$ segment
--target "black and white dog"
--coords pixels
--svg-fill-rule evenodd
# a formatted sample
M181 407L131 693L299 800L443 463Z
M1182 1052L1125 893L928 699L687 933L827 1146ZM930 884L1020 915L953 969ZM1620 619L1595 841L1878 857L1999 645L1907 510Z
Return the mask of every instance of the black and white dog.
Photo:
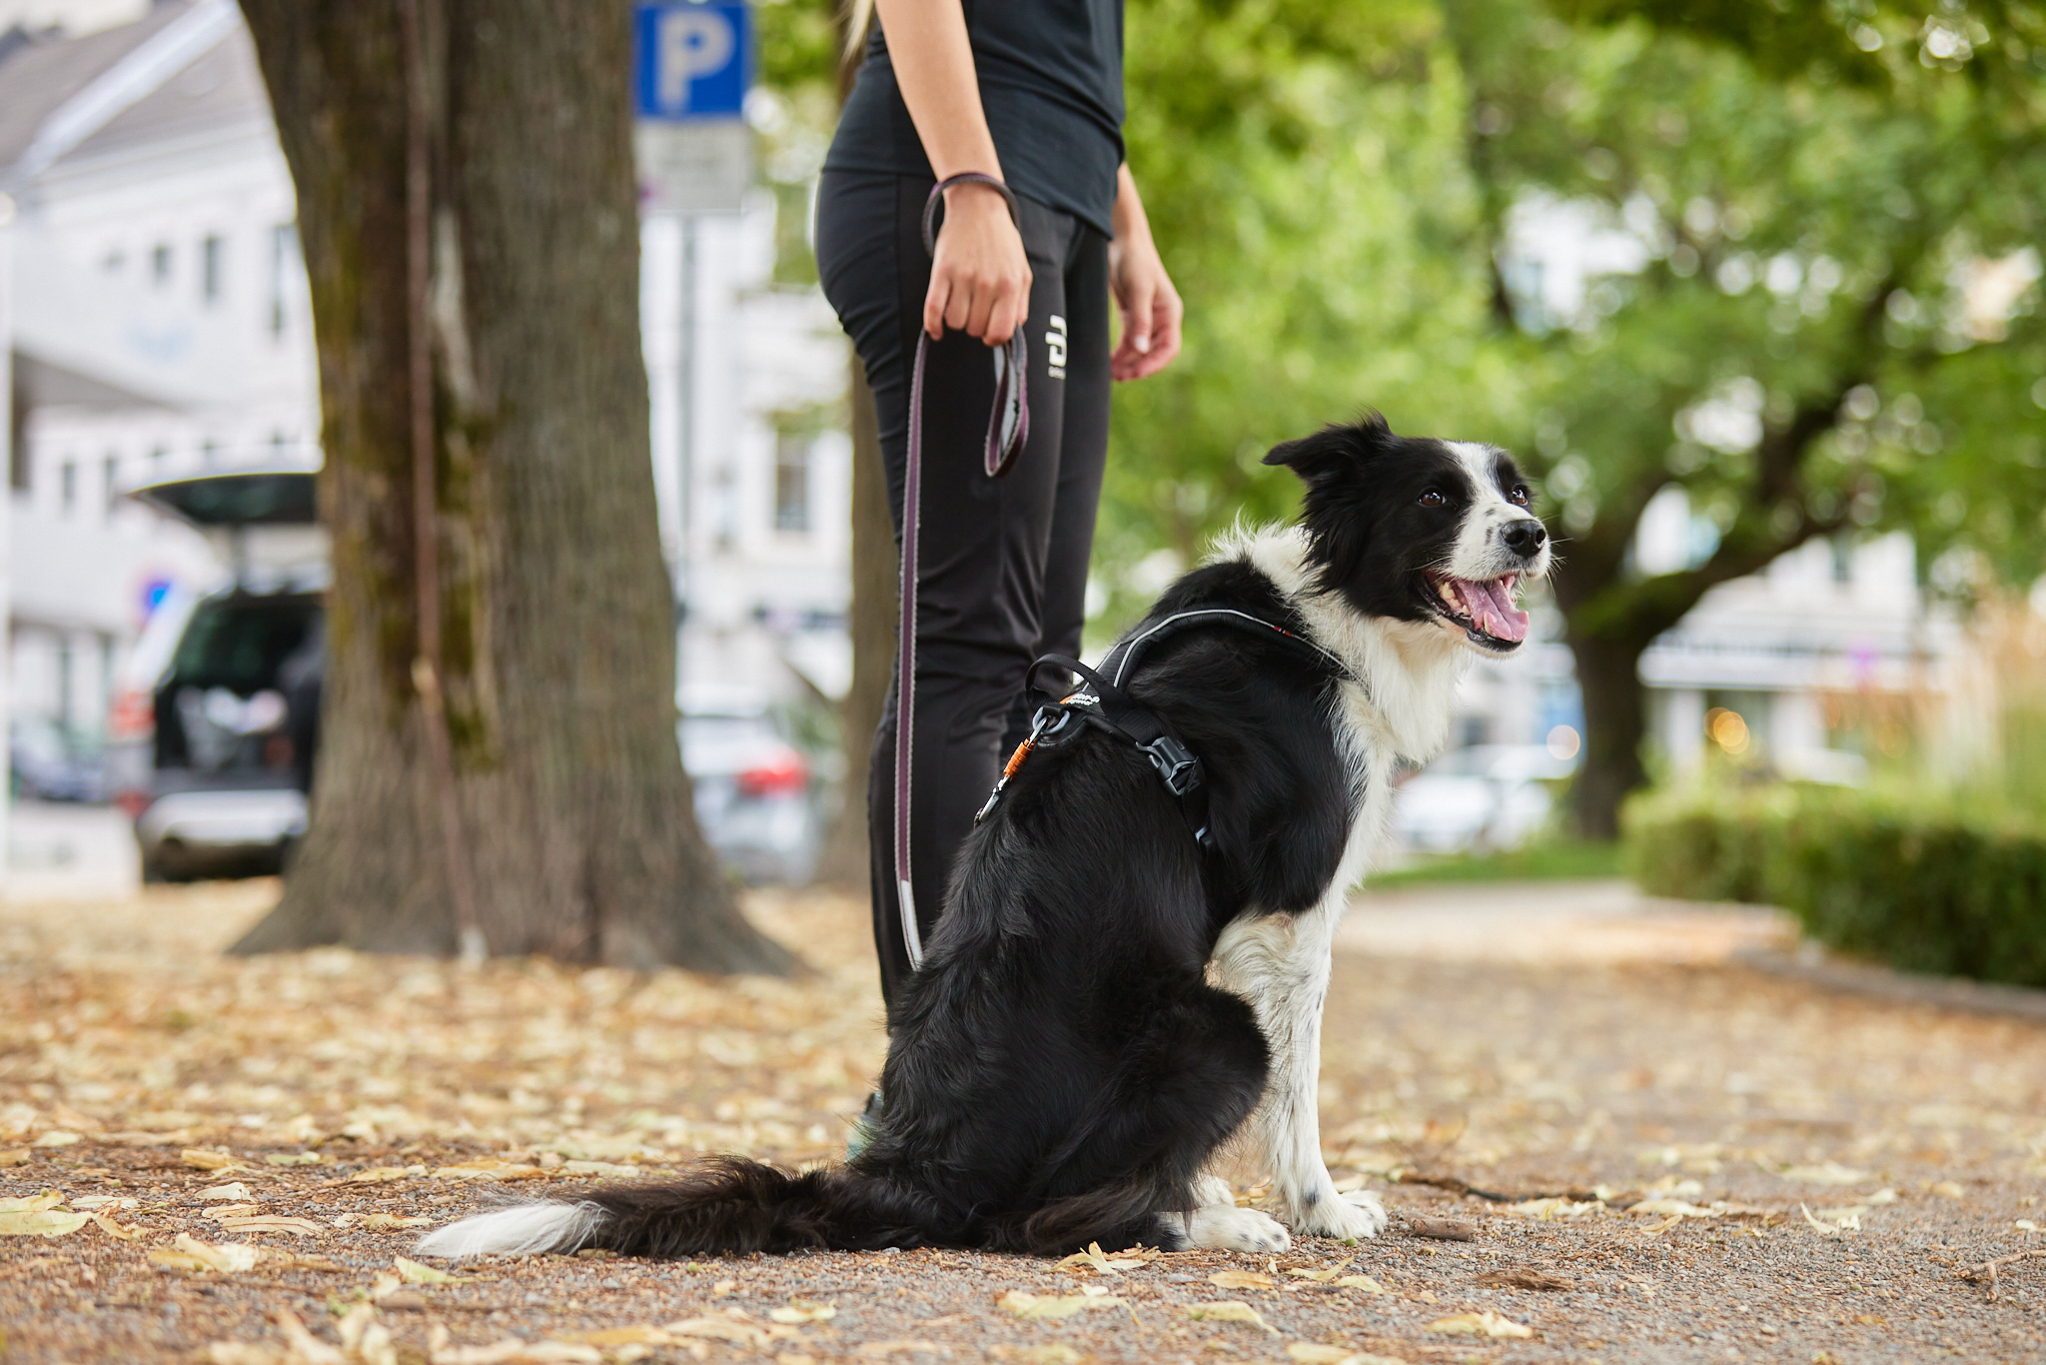
M1126 689L1200 756L1210 791L1204 849L1143 752L1100 732L1035 753L964 849L924 963L894 1011L875 1140L846 1167L790 1173L737 1157L713 1159L673 1182L601 1187L578 1198L487 1211L429 1234L419 1250L442 1257L602 1248L645 1256L935 1245L1058 1254L1089 1243L1281 1251L1294 1233L1349 1239L1375 1236L1387 1219L1375 1194L1338 1194L1320 1155L1316 1095L1321 1017L1334 931L1348 895L1383 838L1396 763L1432 758L1446 743L1454 689L1471 651L1508 655L1527 637L1514 589L1549 568L1547 537L1512 459L1494 446L1398 437L1376 415L1272 450L1307 486L1298 526L1237 534L1167 592L1148 620L1215 606L1263 619L1321 648L1236 630L1184 630L1155 647ZM1235 1205L1227 1186L1202 1168L1246 1120L1269 1170L1278 1218Z

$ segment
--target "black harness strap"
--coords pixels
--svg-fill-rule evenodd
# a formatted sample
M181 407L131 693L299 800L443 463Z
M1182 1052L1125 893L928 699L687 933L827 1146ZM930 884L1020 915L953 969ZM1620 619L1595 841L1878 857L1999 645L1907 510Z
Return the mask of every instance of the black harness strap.
M974 819L977 825L995 809L1009 781L1035 748L1065 742L1070 725L1100 729L1129 743L1144 753L1179 806L1193 839L1204 852L1215 846L1209 820L1209 788L1202 762L1171 727L1128 693L1124 684L1133 676L1140 658L1153 646L1186 630L1201 627L1227 627L1278 640L1310 654L1342 678L1353 676L1337 656L1298 633L1234 608L1205 608L1172 614L1126 637L1108 654L1099 672L1065 656L1045 654L1033 663L1025 680L1030 685L1040 667L1058 667L1084 680L1078 688L1060 700L1038 708L1031 732L1010 759L988 799Z

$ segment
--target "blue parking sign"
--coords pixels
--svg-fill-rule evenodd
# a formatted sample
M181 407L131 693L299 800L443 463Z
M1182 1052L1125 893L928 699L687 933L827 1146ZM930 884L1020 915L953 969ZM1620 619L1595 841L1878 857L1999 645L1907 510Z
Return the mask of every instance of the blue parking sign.
M658 0L635 7L635 101L641 119L676 120L738 117L742 112L752 62L750 17L745 3L697 3L692 0Z

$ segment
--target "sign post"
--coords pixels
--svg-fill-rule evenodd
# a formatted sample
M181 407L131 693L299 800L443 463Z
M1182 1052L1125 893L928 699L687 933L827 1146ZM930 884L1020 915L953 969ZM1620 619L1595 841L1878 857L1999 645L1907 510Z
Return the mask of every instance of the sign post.
M676 429L677 523L675 590L681 618L677 626L677 680L680 685L682 629L689 613L695 390L696 319L698 286L697 217L739 212L752 179L751 135L742 115L755 57L750 11L743 0L640 0L634 11L635 150L643 216L676 218L681 238L676 362L671 392Z

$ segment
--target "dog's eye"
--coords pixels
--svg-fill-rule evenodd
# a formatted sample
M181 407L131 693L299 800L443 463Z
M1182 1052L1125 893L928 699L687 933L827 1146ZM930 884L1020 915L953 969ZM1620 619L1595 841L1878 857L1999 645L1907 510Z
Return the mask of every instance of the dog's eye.
M1515 504L1522 507L1528 506L1530 501L1530 492L1526 486L1516 486L1508 495L1509 499Z
M1419 500L1421 506L1432 508L1439 508L1445 506L1448 500L1444 494L1438 490L1431 489L1423 494Z

